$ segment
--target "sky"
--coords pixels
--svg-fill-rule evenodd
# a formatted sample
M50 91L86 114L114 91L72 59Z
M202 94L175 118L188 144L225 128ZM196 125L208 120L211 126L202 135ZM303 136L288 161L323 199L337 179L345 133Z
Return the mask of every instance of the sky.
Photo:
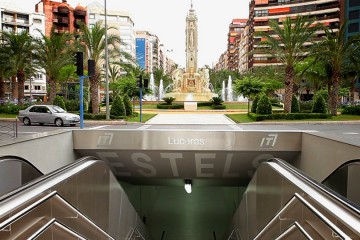
M186 16L190 8L191 0L107 0L107 10L113 10L129 12L133 19L135 26L135 30L146 30L158 36L167 51L167 55L171 58L178 64L183 67L185 66L185 38ZM213 66L227 47L227 35L229 25L234 18L248 18L248 10L249 0L193 0L193 7L198 18L198 42L199 46L198 53L198 66L202 67L205 65ZM1 0L1 2L10 2L12 6L19 6L19 10L34 11L35 5L40 0ZM96 0L71 0L66 1L75 8L78 4L86 6ZM97 0L101 5L106 0Z

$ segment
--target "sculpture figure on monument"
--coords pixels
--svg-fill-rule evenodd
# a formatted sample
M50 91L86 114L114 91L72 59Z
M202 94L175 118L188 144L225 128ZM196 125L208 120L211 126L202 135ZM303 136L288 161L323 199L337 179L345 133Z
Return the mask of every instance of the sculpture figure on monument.
M183 90L183 69L177 68L179 69L175 69L172 75L173 85L173 92L182 92Z

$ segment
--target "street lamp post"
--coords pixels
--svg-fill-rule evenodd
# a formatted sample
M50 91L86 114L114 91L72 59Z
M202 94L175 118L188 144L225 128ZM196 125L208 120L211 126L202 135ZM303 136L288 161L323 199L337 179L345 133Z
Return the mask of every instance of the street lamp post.
M109 88L108 69L108 45L107 26L107 2L108 1L104 0L105 22L105 81L106 85L105 89L106 101L106 119L108 120L110 119L109 100Z
M30 80L30 84L29 88L30 92L30 103L32 103L32 83L33 77L31 77Z

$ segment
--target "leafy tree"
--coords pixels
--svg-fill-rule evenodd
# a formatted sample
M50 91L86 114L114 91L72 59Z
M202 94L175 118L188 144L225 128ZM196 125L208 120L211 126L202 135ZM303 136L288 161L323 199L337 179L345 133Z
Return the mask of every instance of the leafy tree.
M314 36L318 26L314 26L314 22L313 20L303 16L297 16L294 20L288 17L282 22L280 23L274 20L269 20L269 25L272 30L271 32L260 32L260 36L265 39L258 45L264 46L259 50L277 58L277 60L285 66L285 95L284 108L285 112L290 113L291 111L291 103L295 74L294 68L297 62L301 61L308 50L304 43L310 42Z
M126 116L132 116L133 112L131 101L129 96L128 95L124 95L123 100L126 112Z
M61 70L65 67L73 63L74 59L74 49L68 43L72 37L69 33L59 34L52 30L49 37L41 33L41 39L37 39L36 44L36 55L39 66L45 70L47 83L50 89L48 98L49 102L53 102L55 98L56 94L56 84L62 74Z
M250 107L249 103L252 98L257 94L263 91L264 84L257 78L253 77L245 77L245 78L235 81L235 84L234 91L238 94L248 98L249 99L248 104L248 112L249 114Z
M322 95L318 93L314 95L316 96L315 97L312 110L312 113L326 113L327 111L326 107L326 103Z
M262 94L257 105L256 114L272 114L272 106L270 101L267 95L263 94Z
M82 32L79 36L79 42L83 42L87 50L88 58L95 61L95 75L90 78L90 91L92 104L93 108L92 109L94 114L97 114L99 111L99 105L98 92L100 80L101 70L103 62L104 53L107 47L109 51L109 58L113 58L128 57L125 53L120 50L120 44L122 44L119 35L111 34L108 35L108 46L105 46L105 32L108 31L103 26L101 21L98 21L92 28L87 27L87 26L82 24L80 27ZM114 29L110 27L108 30Z
M122 97L120 95L116 95L114 99L113 104L111 106L110 114L113 116L117 117L120 116L126 116L126 111L124 103Z
M292 104L291 109L292 113L296 113L300 112L300 109L299 102L295 95L293 95L292 98Z
M257 94L254 99L252 103L251 110L252 113L256 113L257 106L258 102L260 99L260 94Z
M3 47L1 51L5 59L9 62L12 69L11 72L13 73L12 80L12 95L13 99L16 98L16 86L18 89L18 95L19 105L24 105L24 85L26 76L29 76L35 72L33 61L35 58L34 53L35 47L33 39L26 30L19 33L2 31L2 41Z
M333 31L329 29L325 29L325 35L324 40L318 43L317 48L315 55L318 59L321 59L328 63L331 67L331 78L328 89L329 93L330 101L330 111L333 116L337 116L337 105L338 99L339 87L341 76L346 70L346 65L351 61L356 65L360 63L360 59L355 58L360 45L360 36L355 36L350 38L346 41L345 35L347 27L347 23L343 23L340 27L339 31Z
M64 109L65 111L66 109L66 107L64 99L62 96L57 95L54 99L53 104L58 106Z

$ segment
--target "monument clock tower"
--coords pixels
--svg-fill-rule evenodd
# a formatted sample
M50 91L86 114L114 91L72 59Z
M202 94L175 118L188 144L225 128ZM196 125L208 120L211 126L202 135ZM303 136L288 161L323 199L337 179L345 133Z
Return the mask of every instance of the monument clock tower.
M193 4L191 0L191 7L186 18L186 72L191 73L197 72L197 63L198 43L198 36L197 21L197 17L193 8Z

